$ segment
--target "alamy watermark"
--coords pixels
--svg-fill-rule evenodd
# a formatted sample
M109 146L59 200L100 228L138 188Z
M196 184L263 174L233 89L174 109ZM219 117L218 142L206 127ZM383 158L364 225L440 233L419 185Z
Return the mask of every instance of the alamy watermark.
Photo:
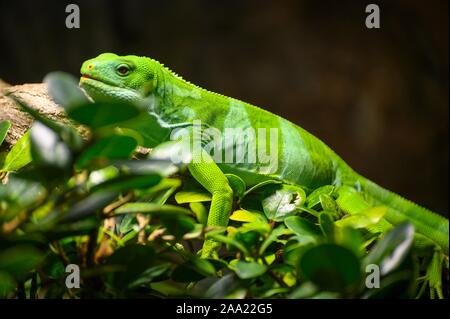
M76 28L76 29L80 28L80 9L78 5L74 4L68 4L65 9L65 12L68 13L68 14L65 20L65 24L68 29L71 29Z
M370 29L374 28L379 29L380 27L380 9L378 5L376 4L370 4L366 6L365 13L369 13L366 18L365 23L366 27Z
M374 264L370 264L366 266L365 270L368 274L366 277L365 284L368 289L379 288L380 288L380 268L378 265Z
M191 163L209 162L233 164L253 164L261 172L268 174L276 172L278 168L279 133L277 128L224 128L221 132L218 128L203 126L201 120L194 120L192 126L188 128L177 128L171 131L170 140L179 142L180 147L174 152L170 154L170 158L175 164L184 163Z
M80 269L78 265L76 264L68 264L65 269L65 273L69 273L65 279L65 283L66 287L70 289L75 288L80 288Z
M368 4L365 9L365 13L369 13L366 18L365 23L366 27L370 29L377 28L375 29L380 29L380 7L376 4ZM69 14L66 16L65 24L68 29L80 28L80 7L76 4L68 4L65 9L65 12Z

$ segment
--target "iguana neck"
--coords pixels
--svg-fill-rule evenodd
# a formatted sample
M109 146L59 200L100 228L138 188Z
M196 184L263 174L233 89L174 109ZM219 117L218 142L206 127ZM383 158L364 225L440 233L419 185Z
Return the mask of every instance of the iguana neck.
M184 122L191 122L197 118L199 109L202 100L205 100L205 95L209 95L210 92L195 85L183 79L175 73L167 68L162 66L158 75L158 82L155 94L156 103L153 111L161 117L161 119L171 124L174 124Z

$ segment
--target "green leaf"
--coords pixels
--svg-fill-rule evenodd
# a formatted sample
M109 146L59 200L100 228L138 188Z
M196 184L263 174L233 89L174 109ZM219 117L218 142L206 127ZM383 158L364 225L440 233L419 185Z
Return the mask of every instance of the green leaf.
M131 282L128 286L131 289L141 286L147 285L148 284L154 281L157 281L164 273L168 272L171 267L171 263L164 263L149 268L139 275L138 278Z
M7 273L2 271L0 271L0 298L3 299L10 298L16 287L16 283L13 277Z
M286 226L303 239L317 241L321 241L322 237L321 231L319 227L307 219L296 216L292 216L285 218L284 222Z
M204 260L208 260L214 267L216 271L218 271L222 269L228 265L227 262L221 259L207 258Z
M161 205L152 203L140 202L136 202L134 203L126 203L121 206L114 211L115 214L127 214L131 213L134 214L138 213L143 214L167 215L172 215L176 216L181 215L191 215L191 212L185 208L172 205Z
M259 240L260 236L259 232L255 231L256 230L240 231L240 229L232 235L233 239L239 242L244 246L246 247L248 251L251 251L257 244Z
M270 224L265 220L263 220L259 218L259 219L252 222L248 222L243 224L242 226L238 228L238 232L243 233L249 232L250 231L254 231L264 236L270 232L271 228Z
M209 261L205 259L201 259L195 256L192 256L188 262L190 266L196 269L196 271L204 275L205 276L211 276L215 275L215 268Z
M274 242L279 241L278 237L285 235L291 234L291 230L286 229L283 225L279 225L278 227L274 229L263 243L260 248L259 253L261 255L263 255L266 249Z
M299 210L302 212L306 212L311 215L317 218L319 217L319 212L311 208L303 207L299 207Z
M281 275L285 275L294 271L295 271L295 267L292 266L292 265L281 263L275 263L270 266L270 269L276 273Z
M101 191L118 192L122 192L127 191L131 189L143 189L151 187L157 185L161 180L161 176L154 174L150 174L148 175L122 175L116 178L111 179L104 182L96 185L92 188L92 192Z
M311 241L300 242L292 240L289 240L284 247L283 259L286 264L298 267L299 263L299 261L306 251L308 251L310 248L315 246L315 243Z
M331 195L334 191L334 186L330 185L326 185L316 189L310 194L308 196L306 202L306 206L309 208L313 208L320 203L320 195L326 195L331 196Z
M171 162L172 161L157 159L141 159L139 160L112 160L111 163L116 167L122 171L132 174L149 174L154 173L158 174L162 176L167 176L175 174L178 170L178 167Z
M0 121L0 144L1 146L3 142L11 125L11 122L7 120L4 120Z
M49 278L54 279L60 278L65 275L65 267L63 262L60 258L60 256L54 253L50 253L46 255L45 259L42 264L42 270Z
M380 273L383 275L390 273L398 267L407 255L413 242L414 236L414 226L410 223L402 223L390 231L380 240L376 244L364 261L364 265L375 264L380 267Z
M19 245L0 251L0 271L9 273L14 276L23 276L28 272L36 268L44 258L43 253L34 246L26 245Z
M257 191L255 190L260 190L258 189L263 188L268 185L277 184L277 185L282 184L282 182L278 180L266 180L264 181L259 183L253 186L247 190L244 194L244 196L246 196L251 193Z
M138 106L132 103L121 101L123 102L104 102L88 103L73 107L67 110L68 116L74 120L91 128L97 129L98 128L111 125L119 125L124 122L139 116L143 110Z
M128 214L124 216L123 217L120 221L120 224L117 219L116 222L117 226L118 225L119 232L123 235L128 233L129 232L137 225L136 216L135 216L131 214Z
M370 208L370 206L364 198L361 193L357 192L354 188L347 186L342 186L337 189L338 195L336 202L341 210L349 214L355 214L365 210L366 209Z
M98 192L91 195L77 203L65 214L61 217L60 222L72 222L91 215L95 214L104 207L117 197L117 193L113 192L108 192Z
M242 198L244 195L246 189L246 185L244 181L238 176L233 174L225 174L231 187L233 191L233 195L238 198Z
M322 231L322 232L329 242L333 242L334 241L335 233L335 226L329 214L325 212L322 212L319 216L319 224Z
M174 296L172 297L184 296L185 292L185 288L180 286L181 285L172 281L166 280L165 281L155 282L151 283L150 286L152 290L156 291L161 295L165 297Z
M61 169L66 169L71 165L72 159L71 151L55 132L40 122L35 122L32 127L30 132L31 152L33 159L36 163L50 167L55 167Z
M281 221L285 218L293 215L297 212L299 207L305 202L306 195L303 189L297 186L289 185L282 185L281 187L277 185L277 186L271 187L266 190L266 192L271 194L262 200L262 204L264 212L267 218L273 220L277 221Z
M245 254L246 256L250 255L249 252L245 246L234 238L228 237L217 233L211 232L210 232L206 234L208 239L213 239L219 242L226 244L235 248L239 250Z
M376 207L369 208L360 212L337 221L335 224L340 227L364 228L378 223L385 214L388 209L384 206L378 206Z
M6 156L2 167L0 171L10 172L11 171L16 171L28 164L32 161L30 149L30 141L29 137L31 133L28 131L24 136L19 139Z
M277 288L273 288L268 290L261 294L261 298L265 298L284 296L282 295L288 292L289 292L289 288L283 288L279 287Z
M27 227L27 230L30 234L36 231L45 233L45 238L50 241L54 240L63 239L72 236L81 236L90 234L94 229L98 228L99 224L99 220L95 216L91 216L77 221L72 221L68 223L55 225L51 221L46 223L39 224Z
M88 99L78 85L78 80L70 74L58 71L49 73L45 76L44 81L48 86L48 92L55 102L63 106L67 111L79 105L89 103Z
M171 128L166 126L162 126L160 120L156 115L145 112L130 120L120 124L120 127L127 128L134 130L142 136L143 140L143 144L140 146L151 148L155 147L159 145L165 141L169 140Z
M256 221L259 217L259 215L255 213L242 209L240 209L233 212L230 217L230 220L238 221L243 222L251 222Z
M162 215L160 216L162 224L166 227L168 232L175 236L177 238L181 238L185 234L190 232L195 229L195 223L193 219L184 215Z
M321 291L323 292L319 292L312 297L312 299L329 299L327 300L334 299L339 299L340 297L340 295L338 293L326 291Z
M234 265L235 271L239 278L244 279L254 278L262 275L266 272L267 268L268 267L264 265L256 262L249 262L239 261Z
M107 181L117 177L119 176L119 170L115 167L111 165L91 172L88 179L87 184L88 188L91 188L99 184Z
M322 244L312 248L305 252L300 261L300 270L305 279L309 280L324 290L339 292L354 287L360 282L361 278L360 264L358 258L349 250L343 247L333 244Z
M178 204L190 203L197 202L202 202L211 201L212 198L210 193L202 192L185 191L181 191L175 194L175 199Z
M109 280L112 286L119 290L137 286L136 285L136 281L142 276L144 276L144 272L152 266L154 265L156 257L154 249L149 246L135 244L131 244L119 249L111 256L107 260L106 265L115 266L123 271L120 271L109 274Z
M78 159L76 163L77 168L84 168L88 166L93 160L101 160L120 159L129 158L137 146L137 141L133 137L125 135L114 134L104 137L100 139L93 145L83 152Z
M206 208L202 203L198 202L192 202L188 204L190 208L194 213L195 214L198 221L200 223L204 226L206 226L207 222L208 212Z
M38 183L32 182L18 178L14 175L11 175L7 184L0 187L0 207L5 209L5 213L0 214L0 220L10 220L25 209L33 205L41 200L45 196L46 192L44 188Z
M219 299L226 298L230 295L235 291L239 290L241 288L240 283L237 277L233 273L229 273L222 277L212 284L205 294L207 298Z
M335 238L337 243L342 246L347 248L354 252L356 256L361 257L365 254L364 247L364 243L360 232L356 229L348 227L337 227L335 230Z
M56 187L66 179L67 180L71 171L70 167L62 168L53 166L43 165L32 165L25 167L16 173L15 173L18 178L22 179L41 183L44 186L49 189Z
M171 279L176 282L187 283L192 282L196 282L204 278L205 278L205 276L195 271L194 269L182 265L177 267L176 267L171 275Z
M171 276L174 281L181 282L190 282L197 281L205 277L215 275L215 269L213 265L209 261L193 256L189 260L175 268Z
M288 295L289 299L303 299L310 298L315 294L318 292L319 288L312 283L310 282L306 282L294 290Z

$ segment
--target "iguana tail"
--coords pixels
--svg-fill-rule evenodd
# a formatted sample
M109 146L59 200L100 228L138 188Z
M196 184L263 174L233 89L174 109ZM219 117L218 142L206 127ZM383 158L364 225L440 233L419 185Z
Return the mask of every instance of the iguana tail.
M416 204L404 198L399 195L385 189L373 182L364 178L359 178L363 191L377 202L389 208L384 216L389 223L396 225L405 221L409 221L414 225L417 232L433 241L434 242L443 249L445 254L448 255L449 247L449 222L446 218Z

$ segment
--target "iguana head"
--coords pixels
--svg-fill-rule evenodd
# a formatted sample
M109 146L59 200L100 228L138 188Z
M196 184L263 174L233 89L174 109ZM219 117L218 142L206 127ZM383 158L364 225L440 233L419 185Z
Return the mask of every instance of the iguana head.
M135 101L149 96L156 86L157 78L157 62L149 58L131 55L125 56L121 56L111 53L104 53L92 59L87 60L82 64L81 71L80 86L96 101L105 101L118 100Z

